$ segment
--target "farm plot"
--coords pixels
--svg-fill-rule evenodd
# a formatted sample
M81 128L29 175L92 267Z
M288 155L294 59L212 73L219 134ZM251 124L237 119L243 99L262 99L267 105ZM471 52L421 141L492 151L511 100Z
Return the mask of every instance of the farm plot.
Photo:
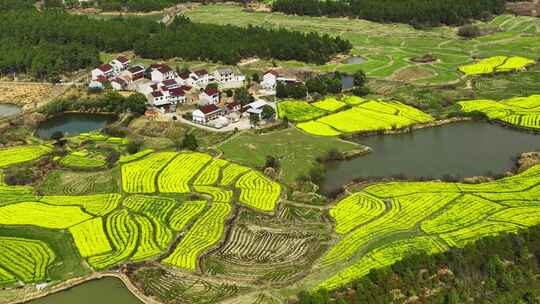
M282 119L286 117L289 121L296 122L300 122L315 119L324 115L328 114L328 111L317 107L304 101L289 100L278 103L278 117Z
M77 151L67 155L60 160L60 164L66 167L72 168L89 169L94 169L99 168L105 166L106 162L102 155L90 155L86 152L81 151Z
M316 288L335 288L367 274L371 269L388 266L418 248L429 253L440 252L454 246L461 247L480 238L506 232L511 232L540 223L540 201L537 194L540 188L540 164L518 175L482 184L468 184L433 182L398 182L377 184L366 187L363 191L346 198L333 207L329 214L336 220L336 232L346 233L339 242L326 253L321 262L321 266L328 269L339 264L349 265L344 269L336 272L330 278L320 280ZM379 214L382 202L388 204L386 212L377 217L372 216ZM361 201L366 195L369 199L367 203ZM361 220L354 220L357 215Z
M6 237L0 237L0 269L0 280L12 279L14 274L19 279L27 283L38 282L44 280L47 275L47 269L54 261L56 257L54 253L47 244L42 241L18 238ZM8 275L5 270L9 271L12 275Z
M517 97L497 102L492 100L479 100L461 101L459 104L463 112L474 112L476 111L484 113L489 119L503 122L517 127L533 129L537 130L540 129L540 95L533 95L526 97Z
M239 199L241 203L253 208L264 211L272 211L275 207L279 199L281 192L281 186L265 177L260 173L252 171L242 176L237 182L236 187L241 191Z
M425 123L433 120L432 117L416 109L398 102L370 101L345 111L323 117L316 121L327 125L343 133L350 133L381 130L387 130L397 128L401 128L418 123Z
M190 180L195 177L198 172L211 160L211 156L206 154L198 153L181 153L168 164L159 175L158 180L159 190L160 192L179 193L185 193L190 192L189 185Z
M320 101L312 103L312 105L318 108L329 112L333 112L338 110L346 106L346 103L342 101L338 101L337 99L330 97L329 97Z
M535 63L535 61L524 57L516 56L511 57L501 56L494 56L482 60L477 63L461 66L457 69L466 75L476 75L489 74L497 72L509 72L522 69L530 65Z
M163 263L192 271L196 270L198 257L206 250L218 242L221 238L224 231L224 221L231 211L231 204L223 203L213 203L209 210L202 215L194 224L181 241L170 256L163 260Z
M154 152L155 151L151 149L147 149L130 155L124 155L120 157L119 162L122 163L127 163L136 160L138 160Z
M0 224L7 225L28 225L46 228L57 229L62 229L67 228L87 220L91 218L92 216L83 212L80 207L70 206L56 206L35 202L24 202L20 203L12 204L0 207Z
M86 212L93 215L97 216L101 216L105 215L109 213L113 210L117 208L120 203L121 195L117 194L96 194L98 195L76 196L44 196L40 198L41 202L51 205L64 206L79 206Z
M122 187L125 192L132 193L151 193L156 191L155 180L158 174L177 154L173 152L164 152L160 153L156 153L142 160L125 164L122 167Z
M19 163L35 160L43 156L52 151L52 149L48 147L43 145L37 146L24 146L2 149L0 149L0 168L8 166Z
M110 252L112 249L104 231L102 218L94 218L73 226L69 228L69 231L73 237L77 248L81 256L85 258Z

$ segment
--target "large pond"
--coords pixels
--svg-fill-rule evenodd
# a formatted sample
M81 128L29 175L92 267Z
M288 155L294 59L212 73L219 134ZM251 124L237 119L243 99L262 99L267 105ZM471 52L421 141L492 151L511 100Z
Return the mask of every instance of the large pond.
M0 117L5 117L14 115L20 113L22 110L23 109L19 106L14 104L0 104Z
M125 286L122 281L116 278L109 277L101 279L87 282L64 291L50 295L46 297L28 302L30 304L97 304L141 304L142 302L132 294Z
M372 148L372 153L346 161L332 162L327 165L327 174L326 179L320 190L325 194L335 190L359 177L376 177L403 174L409 177L429 177L440 178L446 175L461 177L484 175L490 173L503 173L511 169L515 163L515 157L524 152L540 149L540 136L481 122L463 122L439 127L423 129L404 134L379 136L361 138L357 141Z
M80 113L67 113L55 117L43 122L39 125L36 133L41 138L47 139L51 137L52 134L58 131L62 132L67 135L76 135L82 133L100 129L117 118L113 115L90 114Z

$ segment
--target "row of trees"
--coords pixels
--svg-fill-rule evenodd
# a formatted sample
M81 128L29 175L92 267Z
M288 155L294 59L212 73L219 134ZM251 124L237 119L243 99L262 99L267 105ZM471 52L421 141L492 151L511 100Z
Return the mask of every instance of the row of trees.
M540 281L537 277L540 273L540 225L515 234L511 233L482 239L464 248L454 248L444 253L433 255L423 253L410 256L390 267L372 270L369 274L349 286L353 289L328 292L324 290L314 293L303 292L299 294L299 304L312 304L335 303L341 304L372 303L393 303L397 294L404 295L403 302L409 297L417 297L416 303L454 304L463 303L522 304L537 304L540 293Z
M196 60L222 62L228 64L234 64L243 58L254 56L287 60L297 60L321 64L327 61L336 53L348 51L352 46L348 41L338 38L285 30L267 30L260 27L251 26L247 28L192 23L188 18L178 17L173 24L167 27L147 19L132 17L120 17L107 20L96 20L86 16L72 15L58 9L46 9L43 13L28 8L27 10L8 10L0 12L0 73L28 72L39 79L65 71L73 71L81 68L95 66L99 60L99 51L110 52L121 52L133 50L142 57L153 59L165 59L177 57L187 60Z
M119 113L129 112L137 114L144 114L146 107L146 97L143 95L138 93L125 97L116 92L112 92L96 98L88 99L81 99L77 98L73 99L63 99L50 102L38 109L38 112L50 116L68 111L89 112L104 112L121 114Z
M301 83L288 84L279 81L276 86L276 98L287 98L304 99L309 94L315 97L320 97L329 94L338 94L342 92L343 85L342 84L342 76L338 71L332 74L322 75L312 77L305 82L305 84ZM367 95L369 91L365 85L367 80L365 73L363 71L359 70L352 75L354 84L352 91L353 94L359 96L363 96Z
M471 19L483 18L488 15L503 13L505 5L505 0L336 0L276 0L272 7L273 11L277 11L289 14L316 16L345 16L354 17L381 22L398 22L418 25L437 26L442 24L451 25L460 25Z

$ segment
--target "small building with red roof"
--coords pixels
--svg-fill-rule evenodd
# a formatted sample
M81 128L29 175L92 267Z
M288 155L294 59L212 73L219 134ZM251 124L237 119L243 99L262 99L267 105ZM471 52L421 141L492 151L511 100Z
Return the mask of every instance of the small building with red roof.
M206 124L211 121L216 119L224 115L224 110L218 107L214 104L210 104L201 107L198 109L192 112L192 118L193 122L204 124Z

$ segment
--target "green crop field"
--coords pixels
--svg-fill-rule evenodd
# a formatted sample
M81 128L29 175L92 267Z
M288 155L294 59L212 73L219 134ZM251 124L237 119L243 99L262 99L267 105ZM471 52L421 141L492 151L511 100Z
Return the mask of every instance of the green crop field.
M163 264L172 265L191 271L197 270L197 261L201 255L222 239L226 220L237 205L246 206L254 210L271 211L275 209L281 195L281 185L253 170L222 159L212 159L211 155L200 153L144 152L120 163L116 169L122 182L124 192L81 195L53 195L33 196L32 187L0 185L0 246L2 250L0 257L0 284L11 284L18 281L39 282L56 277L57 265L52 263L58 258L85 259L93 270L102 270L131 261L137 262L155 259L172 249L171 254L163 258ZM39 239L44 235L36 232L45 228L50 233L56 232L59 236L65 231L73 251L65 252L65 247L58 251L58 244L49 244L50 237ZM31 235L35 235L36 239L26 237L16 238L3 237L3 226L15 231L17 227ZM195 193L208 200L186 201L181 193ZM180 243L173 245L180 233L185 234ZM14 155L7 149L2 151L6 155ZM17 147L15 151L24 151L24 147ZM66 267L72 265L71 259Z
M316 120L298 123L297 127L302 130L313 135L326 136L336 136L345 133L356 133L383 130L398 129L415 124L432 122L434 120L431 116L415 108L396 101L390 101L366 100L359 98L354 98L348 97L341 101L329 99L321 101L326 108L333 108L335 113L326 115ZM353 106L348 110L338 111L346 104ZM306 102L294 102L305 104L316 108L318 103L309 104ZM300 110L298 110L297 115L301 117ZM278 107L282 104L283 103L279 103Z
M19 147L5 149L0 149L0 168L12 165L37 159L52 151L52 149L48 147L44 146L23 146Z
M480 238L504 232L513 232L525 227L540 224L540 206L538 196L540 189L540 164L520 174L495 181L481 184L469 184L434 182L398 182L375 184L338 202L329 212L336 222L336 232L343 234L339 242L324 255L321 262L322 268L335 268L338 264L347 266L337 271L330 277L318 282L314 287L335 288L367 274L371 269L388 266L409 254L421 250L430 253L440 252L452 247L462 247ZM359 257L358 252L364 252Z
M491 100L479 100L461 101L459 104L463 112L472 112L477 111L483 113L490 119L502 122L519 127L538 130L540 127L540 95L533 95L526 97L518 97L505 100L499 102Z
M83 151L77 151L70 154L64 157L60 160L60 164L66 167L86 169L91 169L103 167L106 163L104 157L100 155L96 155L90 156L87 152Z
M474 75L489 74L499 72L509 72L523 69L528 66L533 64L536 62L534 60L523 57L517 56L510 57L502 56L496 56L484 59L476 63L462 66L461 65L458 69L466 75Z
M215 24L230 24L242 26L256 25L268 28L286 28L309 32L316 32L349 39L353 46L352 54L364 57L365 61L358 63L331 63L321 66L292 61L276 62L279 66L287 68L306 68L319 72L338 71L346 73L352 73L360 69L364 70L368 76L420 84L441 84L458 82L463 74L459 71L457 67L473 63L475 58L485 58L502 55L510 57L515 56L527 57L540 52L540 22L537 18L531 17L504 15L498 16L488 23L479 23L481 27L500 29L491 34L471 39L465 39L458 37L456 28L442 27L426 29L416 29L406 24L385 24L356 19L298 16L245 11L241 6L227 5L205 5L186 11L185 15L195 22ZM257 69L262 70L271 66L271 62L259 61L242 67L251 70ZM414 63L411 58L432 54L436 61L425 64Z

